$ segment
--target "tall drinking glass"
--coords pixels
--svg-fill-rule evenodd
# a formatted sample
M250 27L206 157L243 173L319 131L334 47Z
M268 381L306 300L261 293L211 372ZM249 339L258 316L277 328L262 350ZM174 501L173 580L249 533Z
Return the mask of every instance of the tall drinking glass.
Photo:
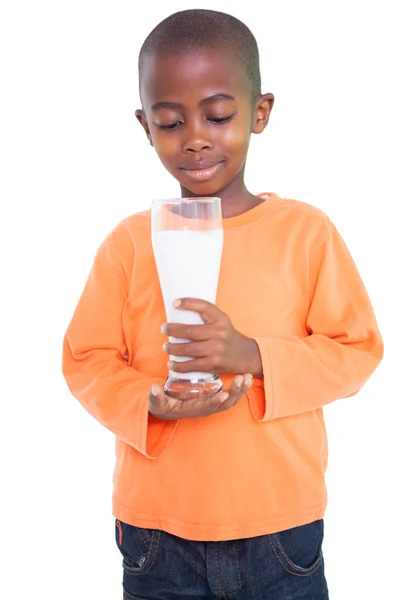
M200 298L215 304L223 245L223 235L220 198L197 197L153 201L151 214L152 218L152 244L168 322L188 324L204 324L203 319L199 313L191 311L175 309L172 304L174 300L185 297ZM164 393L173 398L183 400L200 397L208 397L222 390L222 383L217 373L200 372L180 373L169 370L169 375L164 385ZM170 359L176 362L189 361L192 357L183 357L171 356ZM182 343L190 340L170 337L170 343Z

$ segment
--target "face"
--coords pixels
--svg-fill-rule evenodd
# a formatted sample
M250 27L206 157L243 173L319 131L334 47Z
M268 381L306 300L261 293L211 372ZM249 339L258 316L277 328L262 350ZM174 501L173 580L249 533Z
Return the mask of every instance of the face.
M273 101L271 93L261 97L256 104L252 98L251 84L244 68L232 58L217 50L206 49L189 55L179 56L174 54L148 58L142 73L141 87L142 109L135 113L164 166L180 184L184 195L190 194L200 196L221 195L221 191L233 184L243 182L245 164L251 133L261 133L267 124Z

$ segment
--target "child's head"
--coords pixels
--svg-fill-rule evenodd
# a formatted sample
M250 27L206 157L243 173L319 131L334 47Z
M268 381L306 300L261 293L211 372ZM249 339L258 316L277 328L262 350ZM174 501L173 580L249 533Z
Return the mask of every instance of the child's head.
M244 169L251 133L261 133L267 124L273 101L272 94L262 96L257 43L252 33L241 21L227 14L206 10L186 10L172 15L160 23L145 40L139 56L139 79L142 108L136 114L164 166L181 185L183 192L201 196L216 195L235 183L243 185Z

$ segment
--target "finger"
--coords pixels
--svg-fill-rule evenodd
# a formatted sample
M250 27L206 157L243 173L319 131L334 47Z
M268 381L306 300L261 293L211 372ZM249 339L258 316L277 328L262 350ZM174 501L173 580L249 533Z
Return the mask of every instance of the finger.
M225 393L225 399L221 398L221 393L214 397L218 402L214 403L217 405L213 412L220 412L228 410L238 403L238 402L250 387L252 382L252 374L246 374L243 376L236 376L232 382L229 388Z
M208 398L200 397L194 399L180 400L174 399L166 395L161 387L157 385L153 385L150 391L148 405L150 413L155 416L167 420L177 420L183 418L193 418L203 416L207 416L217 411L219 407L228 397L226 390Z
M228 390L229 396L231 402L230 407L236 404L243 396L248 390L251 386L252 382L252 374L246 374L244 375L239 375L234 378Z
M186 339L194 341L205 341L214 337L215 335L215 330L213 327L201 324L194 325L190 325L178 323L167 323L162 325L161 332L165 335L180 339Z
M216 305L209 302L201 299L191 298L182 298L174 300L173 304L174 307L180 310L187 310L197 312L201 315L205 323L215 322L223 316L225 315Z
M251 387L253 378L252 374L248 373L243 375L236 375L232 381L228 391L236 394L239 393L243 393Z
M251 385L252 379L252 374L246 374L243 376L236 376L232 382L228 390L224 390L217 394L208 398L189 400L182 402L175 408L181 411L181 418L195 416L201 409L201 415L205 416L219 412L225 411L233 407L240 399Z
M213 414L227 410L230 408L230 403L232 400L228 392L224 390L210 399L209 408L210 406L210 413L208 414Z
M244 376L238 375L232 381L228 390L223 390L213 396L206 398L202 397L180 401L166 396L160 386L154 385L151 390L149 396L149 411L155 416L168 420L175 420L185 418L205 417L218 412L225 411L234 406L251 386L252 378L252 374L245 374Z
M153 385L151 389L149 394L148 407L149 412L155 416L159 417L168 418L164 415L171 411L172 405L172 399L168 398L164 393L161 387L157 385Z
M226 402L230 395L225 391L221 391L221 392L212 396L203 398L190 399L179 402L173 409L181 414L179 418L191 418L199 416L208 416L219 411L221 406Z
M212 352L212 348L210 343L207 341L205 342L199 342L177 343L165 343L163 346L163 350L168 354L174 356L181 356L195 358L199 358L209 356Z
M161 407L163 399L163 391L160 386L154 384L151 388L149 395L149 411L154 414L156 412L160 412Z
M182 401L176 401L171 405L170 410L163 418L170 419L177 419L188 418L205 417L215 413L225 411L234 406L248 389L252 376L248 375L247 377L239 376L232 382L229 390L224 390L217 394L208 398L201 397L194 399L190 399Z

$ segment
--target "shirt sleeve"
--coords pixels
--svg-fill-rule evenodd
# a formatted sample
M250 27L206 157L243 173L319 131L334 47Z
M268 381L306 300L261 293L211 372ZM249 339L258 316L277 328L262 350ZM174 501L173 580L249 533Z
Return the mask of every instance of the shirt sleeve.
M163 384L163 379L154 378L127 365L128 354L122 324L124 307L127 302L130 276L134 259L134 245L128 233L120 225L107 238L99 248L86 284L64 338L62 366L63 374L71 393L93 417L123 441L148 458L158 458L166 450L178 425L178 421L163 421L148 414L148 395L153 384Z
M255 379L253 386L248 393L250 408L256 421L265 421L303 413L320 408L338 399L352 396L358 392L377 367L383 357L383 343L368 295L349 251L334 225L327 219L328 233L320 249L314 293L311 299L306 325L309 335L303 338L294 335L284 339L255 338L260 350L263 369L263 381Z

